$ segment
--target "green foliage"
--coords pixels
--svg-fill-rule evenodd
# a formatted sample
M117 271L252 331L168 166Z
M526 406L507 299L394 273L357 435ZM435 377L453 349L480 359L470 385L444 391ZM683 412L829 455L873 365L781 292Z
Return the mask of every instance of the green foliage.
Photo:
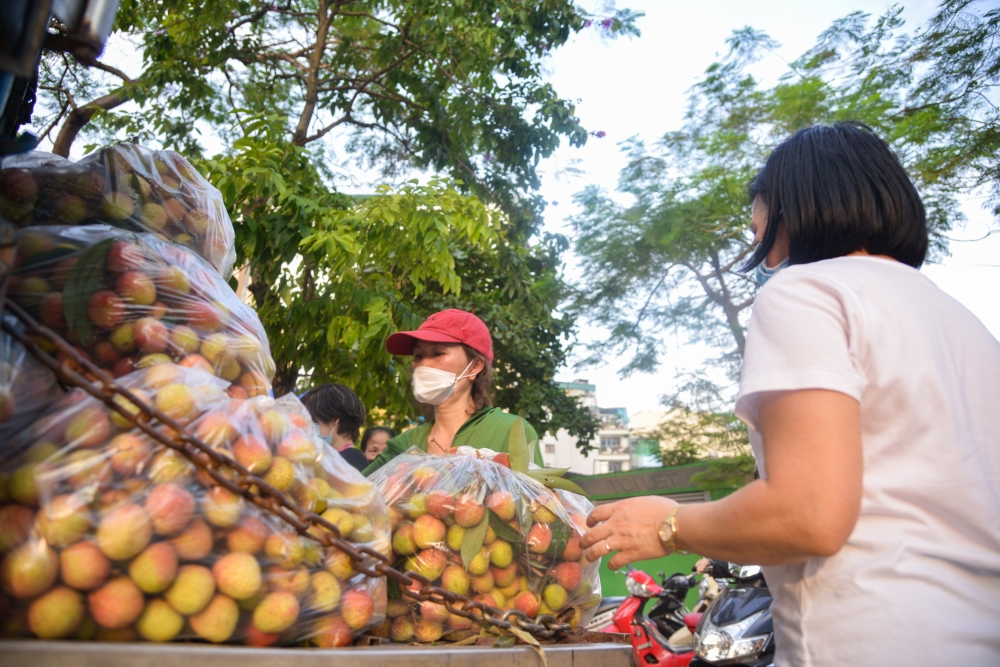
M756 464L752 454L742 454L737 456L711 459L706 470L692 475L691 480L699 489L710 491L726 491L740 488L751 482L753 478Z
M382 408L397 427L417 414L409 395L409 367L386 354L381 344L391 331L416 327L430 312L453 306L475 311L495 333L497 403L530 421L541 431L565 427L586 443L597 428L594 418L554 384L575 320L555 313L567 290L557 274L566 242L562 237L536 235L542 209L536 165L563 141L580 146L588 137L568 103L541 76L547 54L582 29L599 30L608 37L637 35L637 14L624 9L593 17L568 0L411 0L373 1L289 0L281 5L251 0L123 0L115 28L141 50L143 69L134 80L108 64L86 72L65 58L47 57L42 72L44 123L57 134L54 150L66 155L79 132L102 143L133 135L180 151L196 162L223 194L237 230L238 265L249 267L251 294L269 336L277 367L276 394L334 380L353 386L368 406ZM423 186L414 181L365 196L345 196L354 168L377 169L391 180L419 169L433 175ZM205 156L203 132L223 146L219 155Z
M628 354L631 358L621 372L652 371L662 361L660 340L674 331L720 350L718 361L734 380L745 344L744 329L757 286L738 269L751 250L747 229L751 211L744 187L775 145L800 128L853 119L870 125L891 144L916 183L927 206L935 254L946 251L946 233L961 219L954 196L990 186L1000 215L1000 113L990 100L1000 77L1000 59L995 44L1000 35L1000 9L977 14L977 2L947 0L927 27L902 35L901 7L893 7L875 21L859 11L835 22L804 55L789 64L786 74L772 87L764 87L747 72L753 63L778 45L765 34L747 27L731 35L727 56L708 67L702 80L691 89L685 125L649 147L635 138L623 144L629 163L620 175L619 190L635 198L630 206L622 206L597 187L590 187L575 197L583 210L574 220L580 232L575 240L585 278L578 287L574 308L608 331L606 339L592 346L593 360Z

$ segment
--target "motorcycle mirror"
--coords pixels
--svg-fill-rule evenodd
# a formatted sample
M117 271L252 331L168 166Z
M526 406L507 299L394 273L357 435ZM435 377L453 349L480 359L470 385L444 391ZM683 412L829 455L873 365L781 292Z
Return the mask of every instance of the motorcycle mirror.
M735 563L729 563L729 571L732 576L736 578L743 579L756 576L761 573L761 567L756 565L742 565Z

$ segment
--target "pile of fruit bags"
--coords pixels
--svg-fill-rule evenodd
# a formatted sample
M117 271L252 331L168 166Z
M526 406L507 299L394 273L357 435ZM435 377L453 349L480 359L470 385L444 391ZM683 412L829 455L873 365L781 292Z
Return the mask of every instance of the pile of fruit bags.
M393 525L392 548L395 568L420 573L445 590L470 597L503 610L517 609L531 618L548 614L574 627L586 624L600 603L599 562L587 563L578 542L586 528L586 517L594 507L584 497L567 491L549 489L538 481L486 456L492 452L464 447L447 457L431 456L415 448L393 459L370 477L386 499ZM433 642L442 639L462 639L479 630L477 622L449 612L441 603L409 601L391 586L387 613L391 621L388 634L393 641Z
M188 161L174 151L155 151L124 142L93 153L74 163L48 153L31 153L6 158L0 171L0 214L21 227L55 224L62 225L106 224L136 231L147 231L166 241L188 248L206 260L220 275L229 278L235 260L234 231L219 191L209 184Z
M175 361L185 367L202 368L233 384L232 395L250 397L265 393L274 369L265 332L254 310L239 299L224 279L198 256L184 247L162 241L150 233L129 232L103 225L34 227L22 230L15 270L6 296L73 345L86 358L117 377L154 364Z
M386 600L385 581L356 573L346 554L299 535L276 516L219 485L178 453L154 441L121 415L79 389L69 393L49 414L2 449L0 456L0 567L2 635L50 638L164 641L190 639L262 646L308 642L318 646L345 646L366 629L383 624ZM374 487L320 439L303 406L291 395L275 400L265 396L247 399L229 397L226 382L202 370L162 363L129 375L120 382L222 454L239 463L302 506L321 513L349 541L389 554L390 522L385 503ZM119 396L120 404L132 413L139 409Z

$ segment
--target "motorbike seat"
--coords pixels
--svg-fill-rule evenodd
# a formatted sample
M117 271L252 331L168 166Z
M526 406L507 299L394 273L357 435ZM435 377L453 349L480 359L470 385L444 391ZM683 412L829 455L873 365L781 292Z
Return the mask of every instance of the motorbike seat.
M686 626L692 633L694 632L703 615L702 611L697 613L691 613L684 615L683 619Z

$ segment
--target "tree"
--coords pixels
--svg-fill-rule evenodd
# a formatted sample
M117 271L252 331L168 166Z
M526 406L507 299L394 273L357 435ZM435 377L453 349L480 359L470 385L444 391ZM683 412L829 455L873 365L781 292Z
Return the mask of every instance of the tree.
M692 341L704 341L721 352L718 359L733 381L744 349L744 329L757 286L739 269L751 250L747 229L751 211L744 187L776 144L798 129L815 124L857 119L869 125L893 146L916 183L927 206L935 255L947 251L947 232L961 220L954 197L985 187L991 190L995 215L1000 215L1000 113L991 98L1000 77L1000 9L977 14L978 4L969 0L947 0L927 26L910 34L899 34L901 8L895 7L876 20L858 11L834 23L808 52L789 64L787 73L773 87L764 87L748 73L749 66L778 45L764 33L746 27L731 35L728 54L709 68L690 93L685 125L650 147L634 138L622 146L630 161L619 178L619 190L635 200L625 207L592 185L575 197L583 211L574 218L583 278L576 291L575 311L607 329L607 337L592 347L596 359L628 353L632 356L621 372L652 371L660 362L662 335L675 329ZM696 389L706 376L703 370L684 390ZM707 412L720 415L718 403Z
M49 93L50 128L61 122L56 148L66 154L80 131L107 141L134 134L180 150L197 162L223 192L237 231L238 263L249 266L253 299L268 332L278 371L273 384L279 393L331 380L353 385L369 405L378 405L400 424L416 413L407 396L408 369L396 367L380 345L392 330L413 327L434 309L462 304L480 314L498 337L498 402L544 429L566 427L586 442L596 429L593 419L552 382L575 323L554 311L565 292L558 275L563 240L536 236L543 204L537 193L536 164L563 140L581 146L588 138L569 104L541 78L546 53L564 43L572 32L592 28L611 36L636 34L634 13L622 9L603 17L590 16L570 1L417 0L409 1L287 0L280 4L242 0L124 0L116 27L143 50L143 71L134 79L103 65L104 79L57 58L47 60L40 88ZM337 189L350 165L331 156L339 151L359 166L378 167L387 178L416 169L451 177L360 198L347 196ZM224 145L223 153L206 159L197 135L205 129Z

